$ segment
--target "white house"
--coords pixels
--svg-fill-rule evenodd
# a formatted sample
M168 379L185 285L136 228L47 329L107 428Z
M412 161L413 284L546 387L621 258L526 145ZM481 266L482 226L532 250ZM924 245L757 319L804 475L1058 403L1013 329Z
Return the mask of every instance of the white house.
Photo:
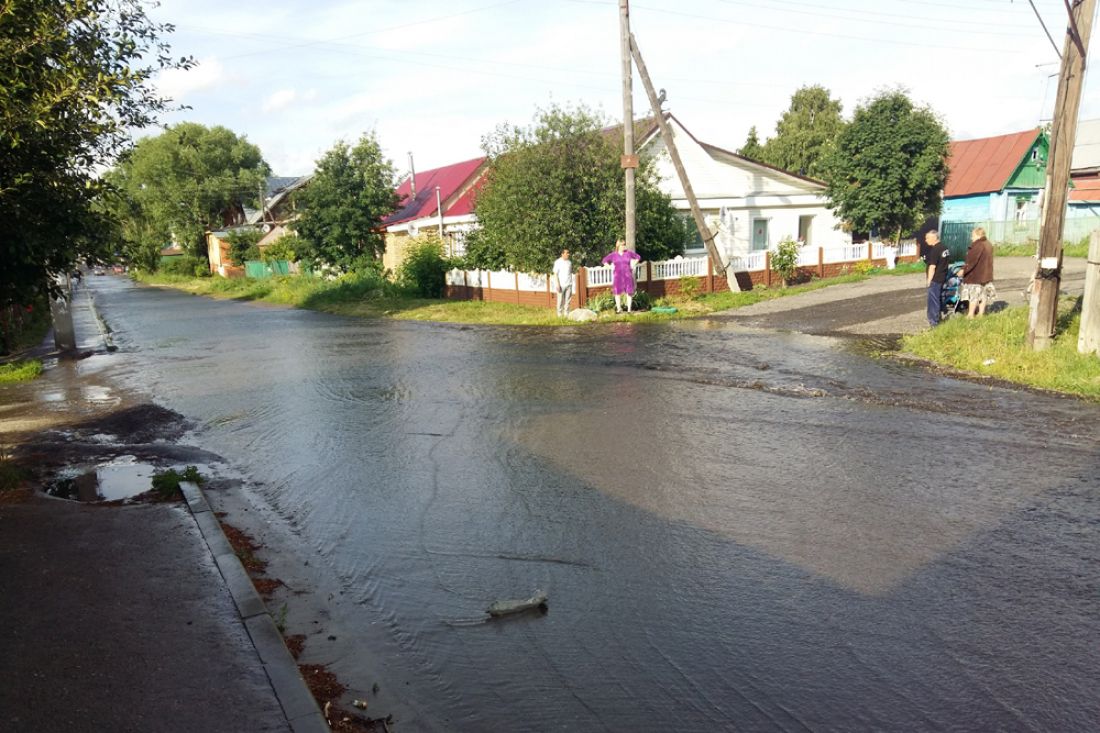
M840 229L840 222L826 204L824 183L748 159L735 153L698 140L672 114L665 114L695 195L707 221L718 233L715 240L724 259L774 247L782 240L789 237L812 247L851 244L851 236ZM655 120L652 126L639 137L638 153L655 160L662 190L670 196L674 205L690 217L690 207ZM689 252L700 253L704 250L701 237Z

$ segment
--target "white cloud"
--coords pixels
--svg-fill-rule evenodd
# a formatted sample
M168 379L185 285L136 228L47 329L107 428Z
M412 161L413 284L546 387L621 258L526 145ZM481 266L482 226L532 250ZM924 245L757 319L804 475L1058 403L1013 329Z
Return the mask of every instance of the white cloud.
M216 57L209 57L198 62L196 66L188 70L171 69L161 72L156 81L157 88L161 94L177 102L196 92L215 88L227 80L226 72L220 60Z
M266 113L274 112L288 107L299 98L296 89L281 89L270 95L262 104L262 111Z

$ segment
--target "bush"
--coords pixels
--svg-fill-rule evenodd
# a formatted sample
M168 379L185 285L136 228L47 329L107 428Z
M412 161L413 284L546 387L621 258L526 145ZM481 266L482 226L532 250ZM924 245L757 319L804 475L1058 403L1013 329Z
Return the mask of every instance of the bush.
M173 469L163 472L156 472L152 478L152 488L158 497L164 499L172 499L181 495L180 482L185 481L200 484L204 482L204 478L199 472L196 466L191 465L186 468L182 474Z
M263 238L264 233L258 229L237 229L229 232L225 240L229 243L229 254L233 264L243 267L245 262L250 260L254 261L262 258L257 243Z
M281 261L294 262L298 259L292 245L293 238L290 236L283 236L264 248L261 252L261 258L264 262L277 261Z
M785 286L792 279L797 271L800 245L788 237L781 241L770 259L772 270L778 274Z
M436 238L425 238L425 240L411 245L406 249L405 258L397 273L397 280L399 284L415 292L422 297L431 298L442 298L445 286L445 277L450 265L444 257L441 243Z
M869 261L863 260L865 261L860 261L851 266L851 271L857 274L864 275L869 274L877 268Z
M185 277L203 277L209 275L209 266L205 259L188 255L184 255L164 260L159 265L158 271L164 274L175 275Z
M611 293L606 293L601 295L590 298L587 304L588 309L598 312L614 311L615 306L614 297ZM632 304L632 310L637 311L649 310L653 304L653 300L647 292L639 290L634 293ZM625 309L625 302L623 306Z
M680 295L686 299L691 300L695 299L699 294L702 288L702 283L699 277L685 276L679 277L679 289Z

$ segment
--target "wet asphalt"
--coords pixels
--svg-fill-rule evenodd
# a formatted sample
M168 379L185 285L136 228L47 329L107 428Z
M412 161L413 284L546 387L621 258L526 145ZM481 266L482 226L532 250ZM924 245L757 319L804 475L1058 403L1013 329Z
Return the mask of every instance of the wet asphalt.
M188 441L225 459L291 552L300 552L345 600L330 619L342 629L334 666L351 683L369 667L403 681L392 703L410 730L1091 730L1100 718L1097 596L1100 589L1100 407L1077 400L951 379L868 355L856 340L749 329L725 320L547 329L518 329L357 320L251 304L209 300L107 278L92 283L119 350L110 376L117 389L148 395L198 426ZM486 624L484 611L492 601L530 596L537 588L549 594L549 613Z

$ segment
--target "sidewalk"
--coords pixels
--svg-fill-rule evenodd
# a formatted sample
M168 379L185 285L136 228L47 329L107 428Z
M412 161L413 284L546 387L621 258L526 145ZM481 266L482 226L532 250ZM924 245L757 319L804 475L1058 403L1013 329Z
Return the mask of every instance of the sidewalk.
M256 595L249 582L235 584L226 557L214 558L221 529L184 503L107 506L72 502L36 494L23 503L13 503L0 493L0 680L0 729L15 731L321 731L328 730L258 597L247 611L242 605L243 592ZM98 321L90 292L81 290L72 301L79 350L101 353L109 347L109 334ZM56 390L75 372L57 367L42 377L41 389Z

